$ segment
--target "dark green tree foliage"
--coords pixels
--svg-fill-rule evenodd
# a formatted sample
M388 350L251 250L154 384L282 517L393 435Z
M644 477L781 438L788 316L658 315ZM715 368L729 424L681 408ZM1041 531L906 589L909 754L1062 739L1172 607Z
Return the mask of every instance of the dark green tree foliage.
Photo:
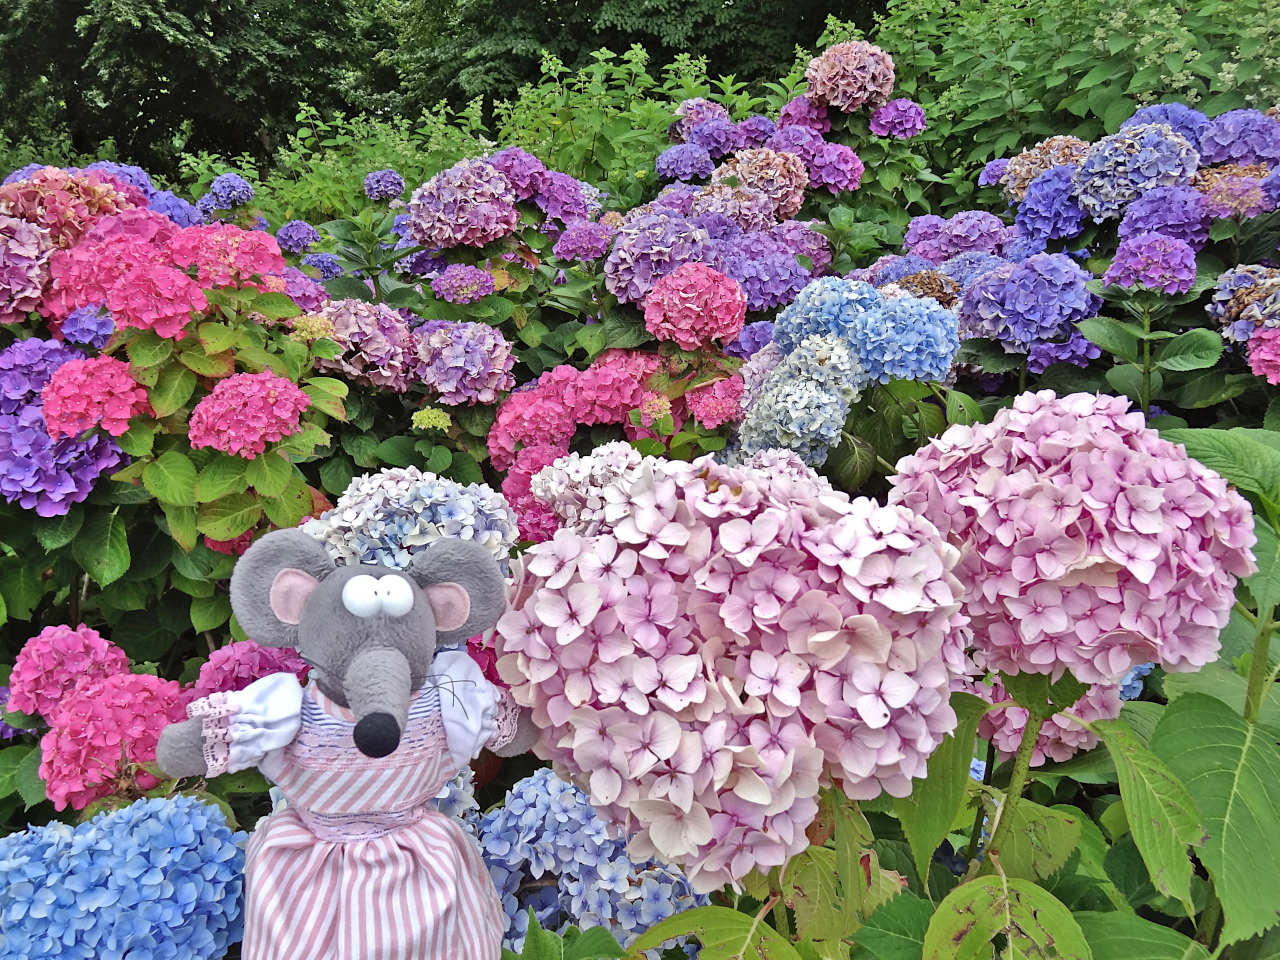
M365 60L358 39L369 31L351 31L354 0L94 0L9 0L0 6L0 90L6 105L0 116L0 132L13 141L29 135L32 116L69 137L74 151L90 151L105 140L115 140L120 157L159 169L172 168L172 158L181 150L213 149L225 153L248 152L263 155L273 147L278 132L291 123L300 100L322 107L334 105L344 64Z

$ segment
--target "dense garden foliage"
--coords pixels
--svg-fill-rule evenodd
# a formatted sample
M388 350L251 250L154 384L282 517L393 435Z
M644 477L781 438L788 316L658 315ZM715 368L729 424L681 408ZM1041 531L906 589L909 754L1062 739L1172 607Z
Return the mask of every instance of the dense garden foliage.
M188 153L169 180L115 160L24 154L0 187L0 679L1 957L236 956L245 834L273 805L260 774L169 780L153 764L158 733L196 698L310 666L291 651L257 646L232 617L226 582L237 557L263 532L300 525L341 562L401 566L443 536L483 543L509 572L509 612L467 651L542 729L535 757L477 762L436 799L479 843L510 922L505 947L528 956L922 960L1000 957L1262 959L1280 951L1280 669L1270 643L1280 617L1280 116L1273 19L1248 1L1178 19L1167 4L1060 3L1027 17L1020 2L891 4L870 38L836 20L784 78L754 90L681 57L654 77L641 49L569 70L552 55L516 98L402 119L344 119L306 106L273 162Z

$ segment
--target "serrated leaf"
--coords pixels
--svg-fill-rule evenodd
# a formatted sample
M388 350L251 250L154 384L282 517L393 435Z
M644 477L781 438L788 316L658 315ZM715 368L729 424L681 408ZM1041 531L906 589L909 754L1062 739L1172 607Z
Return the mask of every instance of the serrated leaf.
M168 524L171 537L177 543L186 551L193 550L198 540L196 525L197 512L195 506L162 504L161 506Z
M1280 750L1268 729L1247 722L1225 703L1202 694L1188 694L1170 703L1152 737L1152 751L1164 759L1184 783L1203 815L1208 838L1198 856L1211 875L1225 917L1220 940L1225 944L1247 939L1280 922L1280 876L1275 867L1280 861L1280 814L1274 793L1280 781ZM1131 826L1135 817L1126 800Z
M220 378L228 376L235 371L236 354L229 350L219 353L208 353L194 342L192 345L183 349L179 354L178 359L182 365L202 376Z
M312 512L313 502L310 489L303 478L295 473L285 491L278 496L265 499L262 504L267 517L274 526L281 528L295 527L301 520Z
M248 485L245 468L247 462L239 458L220 454L199 472L195 485L195 500L200 503L207 503L231 494L244 492Z
M0 798L6 797L18 790L17 778L19 770L30 755L34 754L37 758L37 765L39 758L39 749L29 745L16 745L0 749Z
M228 597L224 594L215 594L208 597L196 597L192 599L190 609L190 618L192 626L197 632L202 632L215 629L226 623L231 615L231 607Z
M116 511L91 514L86 520L81 530L71 544L73 558L103 588L118 579L129 569L130 553L124 521Z
M701 945L700 957L704 960L804 960L792 946L760 916L752 916L721 906L703 906L677 914L652 926L631 944L627 958L639 958L644 950L657 948L667 941L681 936L696 935Z
M159 428L159 424L152 422L141 422L135 421L124 434L118 437L116 441L122 450L131 457L145 457L151 454L156 433Z
M196 503L196 468L188 457L177 451L168 451L144 467L142 477L144 487L162 504L189 505Z
M311 405L322 412L339 420L346 420L346 415L345 407L341 399L319 388L312 386L307 386L302 389L311 401Z
M255 525L262 515L262 506L258 499L248 493L238 493L226 496L212 502L201 505L198 511L197 528L213 540L232 540Z
M28 810L47 799L46 786L39 774L41 755L40 750L33 750L20 761L14 775L14 784L24 804L24 808Z
M1109 318L1098 316L1081 321L1077 326L1086 339L1111 354L1129 362L1136 363L1139 358L1138 339L1119 322Z
M291 463L277 453L266 452L247 462L245 466L245 476L250 485L266 498L280 495L287 487L294 472Z
M212 322L203 322L196 327L196 336L208 354L216 354L221 353L233 347L238 337L238 332L233 328L225 324Z
M75 503L65 515L45 518L36 517L33 524L33 533L46 551L52 551L65 546L73 540L82 527L85 517L84 507Z
M1091 948L1094 960L1208 960L1209 954L1204 947L1176 931L1128 912L1103 912L1081 911L1073 914Z
M880 960L922 960L923 943L934 909L931 903L909 892L904 892L879 908L866 921L853 937L854 943L866 949Z
M323 285L332 299L355 299L373 303L375 298L368 284L353 277L345 276L341 276L325 281Z
M605 927L593 927L582 932L574 927L570 927L564 934L565 951L564 956L565 960L612 960L623 957L624 952L612 934Z
M1257 539L1254 552L1259 570L1245 579L1245 583L1253 597L1259 611L1274 610L1280 605L1280 539L1276 532L1262 516L1255 516L1255 532Z
M165 361L171 354L174 348L174 341L160 337L152 331L148 330L139 334L129 341L125 349L131 362L141 367L153 367Z
M1000 867L1007 875L1031 880L1048 878L1064 865L1079 844L1081 833L1080 817L1039 805L1023 798L1005 812L1010 819L1008 831L1002 830L1002 847L991 847L991 856L984 862L982 873L994 871L994 860L998 859Z
M270 291L257 293L249 303L248 309L265 317L273 319L284 319L296 316L302 312L298 305L285 293Z
M1163 692L1170 702L1190 693L1201 693L1226 703L1235 711L1243 716L1248 686L1246 679L1227 667L1221 661L1208 664L1194 673L1169 674L1163 680ZM1280 685L1273 685L1262 700L1258 723L1280 732Z
M386 439L376 445L373 452L378 461L400 467L407 467L416 463L417 457L415 449L416 438L408 436L394 436Z
M354 466L350 458L343 455L339 455L324 460L321 464L319 470L320 481L325 491L338 495L344 492L354 476Z
M1188 371L1202 369L1213 366L1223 353L1224 345L1221 335L1214 331L1203 328L1196 328L1185 332L1161 345L1155 356L1155 364L1164 369L1174 371Z
M850 901L842 896L837 877L834 850L824 847L812 846L788 861L782 874L781 883L784 899L795 913L797 935L808 940L839 940L852 932L857 926L857 918L850 907Z
M917 871L920 876L925 876L934 852L950 830L967 797L969 774L978 724L990 705L980 698L966 693L956 693L951 695L951 704L958 718L956 730L945 739L928 760L927 780L917 780L909 797L893 800L894 811L901 823L911 848Z
M181 408L190 398L196 386L195 373L183 366L174 365L169 367L162 372L155 385L148 390L149 399L156 416L161 418L169 416Z
M931 920L923 942L923 960L990 960L993 954L991 941L999 933L1008 940L1004 955L1007 960L1035 957L1045 960L1092 960L1092 954L1081 930L1066 907L1049 893L1029 881L989 876L962 883L944 899Z
M1214 370L1198 375L1179 388L1172 396L1173 401L1180 407L1188 409L1201 409L1222 403L1244 393L1256 384L1256 379L1249 374L1230 373L1220 370Z
M1146 747L1122 720L1095 721L1094 728L1102 737L1115 765L1122 799L1133 839L1148 869L1152 883L1158 891L1181 902L1189 916L1194 916L1190 889L1192 866L1187 853L1187 846L1202 847L1206 838L1199 812L1185 785L1157 754Z

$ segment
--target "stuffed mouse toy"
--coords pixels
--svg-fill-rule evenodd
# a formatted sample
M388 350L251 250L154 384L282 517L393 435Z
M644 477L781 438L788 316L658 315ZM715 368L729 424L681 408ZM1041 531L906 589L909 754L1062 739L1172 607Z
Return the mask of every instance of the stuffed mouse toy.
M505 608L506 588L496 560L476 543L447 539L436 542L402 571L376 565L336 566L319 540L295 529L262 536L237 562L231 581L231 607L248 635L263 645L294 646L313 669L306 690L291 673L270 675L237 692L213 694L188 706L189 719L162 731L156 761L171 776L212 776L256 766L278 786L288 803L258 824L247 849L244 960L498 960L506 921L480 853L457 821L435 811L430 803L444 784L486 746L508 756L528 749L537 733L505 692L489 683L465 650L435 652L492 627Z

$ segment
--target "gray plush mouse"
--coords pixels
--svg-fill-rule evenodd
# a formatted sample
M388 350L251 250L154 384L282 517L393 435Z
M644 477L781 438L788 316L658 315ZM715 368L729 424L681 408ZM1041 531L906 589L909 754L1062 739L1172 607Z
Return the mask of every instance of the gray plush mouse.
M247 849L244 960L442 960L460 957L497 960L506 921L478 849L456 821L435 811L431 802L443 785L486 746L506 756L528 749L537 733L504 691L489 683L464 649L437 653L437 646L456 644L493 626L505 607L505 584L493 555L475 543L447 539L434 543L402 571L376 565L336 566L320 542L299 530L282 530L262 536L238 561L231 580L232 608L248 636L264 645L293 646L312 667L312 682L305 691L292 674L273 674L238 692L213 694L188 706L189 719L163 730L156 762L170 776L211 775L256 766L280 788L288 804L260 822Z

